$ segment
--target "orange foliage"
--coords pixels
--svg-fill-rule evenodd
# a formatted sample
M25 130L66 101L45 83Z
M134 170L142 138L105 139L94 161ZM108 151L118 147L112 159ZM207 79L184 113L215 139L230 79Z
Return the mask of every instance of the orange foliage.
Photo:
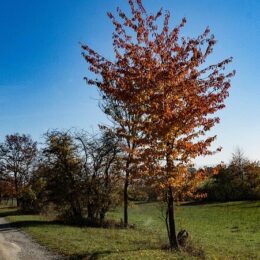
M231 62L232 57L209 66L205 65L205 61L212 52L216 41L208 27L202 34L195 38L180 37L180 32L186 23L185 17L177 27L173 28L169 27L170 13L166 12L163 18L163 28L159 29L156 21L164 15L161 9L154 15L148 14L140 1L129 0L132 16L128 17L119 7L117 10L118 18L111 13L107 13L115 28L113 35L113 44L115 55L115 61L110 61L86 45L82 45L84 57L88 63L91 71L101 77L93 79L86 78L87 83L98 87L104 95L123 104L129 113L135 116L140 121L135 125L140 133L138 155L142 162L141 166L143 177L156 183L158 187L164 188L169 187L173 188L173 193L192 194L197 183L205 178L201 172L190 175L187 170L192 164L192 160L198 156L213 154L222 149L211 150L210 146L217 136L205 137L206 133L220 121L219 117L214 116L215 112L225 107L224 102L229 95L230 79L235 72L225 73L226 65ZM186 187L187 180L191 182Z

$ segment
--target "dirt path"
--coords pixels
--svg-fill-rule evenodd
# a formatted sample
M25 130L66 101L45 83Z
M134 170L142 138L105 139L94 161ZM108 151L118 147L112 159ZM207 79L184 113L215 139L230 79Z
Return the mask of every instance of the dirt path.
M51 260L62 259L61 257L53 255L49 252L43 247L32 241L30 237L21 231L11 226L4 218L0 218L0 259L3 260Z

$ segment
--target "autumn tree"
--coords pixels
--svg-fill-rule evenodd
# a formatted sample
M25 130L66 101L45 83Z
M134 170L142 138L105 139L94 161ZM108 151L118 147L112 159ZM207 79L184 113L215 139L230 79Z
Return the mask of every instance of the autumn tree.
M181 37L180 32L186 21L185 17L178 27L170 28L170 12L166 11L164 16L161 8L156 14L148 14L140 0L129 0L131 11L131 16L127 16L119 7L117 10L119 18L110 13L108 15L114 25L113 42L115 57L113 61L107 59L88 46L83 44L84 55L91 71L100 77L91 79L86 78L88 84L97 86L104 95L123 104L129 114L139 119L137 126L141 137L139 141L143 146L138 152L138 157L142 159L142 168L143 176L156 184L166 196L167 206L167 226L170 245L171 249L178 249L174 213L174 190L181 186L188 167L190 167L193 159L201 155L210 155L221 149L210 150L210 146L217 136L209 136L205 134L216 124L221 120L213 114L224 107L224 101L228 96L228 92L230 85L230 79L235 73L224 73L226 65L232 61L231 57L212 65L206 65L206 59L212 52L216 41L208 28L197 38ZM157 20L163 16L162 27Z
M2 171L5 175L14 178L15 195L17 200L17 205L20 206L20 195L22 189L28 182L30 178L34 161L36 157L37 153L37 146L36 142L34 142L30 136L26 135L12 134L14 135L7 135L4 142L0 144L0 162Z

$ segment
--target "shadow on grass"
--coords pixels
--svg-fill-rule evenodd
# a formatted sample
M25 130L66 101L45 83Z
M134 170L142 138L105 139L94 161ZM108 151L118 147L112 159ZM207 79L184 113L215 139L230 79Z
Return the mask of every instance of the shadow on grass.
M158 203L158 201L136 201L132 200L131 202L132 202L137 205L147 205L151 204Z
M130 250L122 250L116 251L106 250L94 252L95 253L77 254L72 255L67 259L72 260L93 260L100 259L101 256L108 256L115 253L118 254L123 253L136 252L144 250L142 249L134 249ZM161 248L159 247L155 248L146 248L146 250L161 250ZM125 259L127 258L123 258L121 259Z
M103 251L98 251L94 253L90 254L76 254L72 255L67 259L72 260L93 260L97 259L102 255L109 255L115 252L109 250L105 250Z
M64 226L64 224L62 222L58 221L52 221L36 220L26 220L24 221L17 221L11 222L10 220L9 224L13 227L22 228L32 227L36 227L40 226L42 227L48 225L59 225ZM1 225L0 228L1 230Z
M258 202L256 201L231 201L227 202L216 202L211 205L209 204L210 207L215 208L247 208L258 208L260 207L260 203L259 205L255 204Z
M180 206L184 207L187 206L201 206L199 205L203 206L210 205L218 203L222 203L220 202L214 202L198 201L192 201L190 202L184 202L179 205Z
M244 200L246 201L214 201L216 202L199 201L187 202L181 203L180 207L181 206L207 206L217 208L217 207L221 208L226 207L232 207L251 208L259 208L260 206L260 202L259 205L257 205L255 204L260 201L255 200L249 201Z
M5 208L0 210L0 217L6 217L11 216L18 215L20 214L18 210L16 208L8 207L10 208Z
M20 228L34 227L48 225L53 225L68 226L72 227L89 228L111 229L109 228L118 229L125 229L120 222L117 222L113 220L108 220L101 225L100 223L92 222L87 219L82 219L82 221L80 222L67 222L62 220L56 219L31 219L33 220L28 219L22 220L17 219L12 220L8 219L8 217L15 216L19 217L19 216L23 217L24 216L40 216L37 214L27 214L21 211L17 210L13 210L8 211L8 210L4 211L0 211L0 218L5 218L7 217L9 225ZM1 230L1 223L0 225L0 232ZM129 228L133 228L135 227L131 227Z
M60 221L55 220L51 221L53 220L22 220L12 221L8 220L7 219L8 223L0 224L0 231L4 231L8 229L8 228L12 228L16 227L20 228L27 227L34 227L46 225L61 225L65 224ZM18 208L8 207L10 208L5 207L7 208L2 208L0 211L0 218L4 218L12 216L24 216L29 214L25 214L17 209Z
M3 223L5 224L0 224L0 232L3 233L7 232L12 231L12 232L17 231L14 227L12 227L10 223Z

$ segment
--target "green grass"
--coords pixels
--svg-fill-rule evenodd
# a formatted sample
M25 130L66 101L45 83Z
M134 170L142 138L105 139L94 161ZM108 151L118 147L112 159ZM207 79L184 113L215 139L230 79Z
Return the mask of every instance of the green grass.
M256 202L239 202L219 203L200 205L189 205L177 207L176 217L178 229L186 229L191 235L193 240L197 245L201 245L209 258L226 259L234 258L239 259L260 259L260 201ZM160 217L160 210L157 204L143 204L145 205L135 206L131 209L130 222L137 223L144 228L153 230L163 237L165 230L164 223ZM119 212L113 212L113 217L117 219L121 217Z
M183 253L174 254L160 250L161 245L167 242L165 226L162 217L160 207L158 203L149 203L145 204L136 204L131 207L129 211L130 222L137 226L133 229L119 229L85 228L68 226L60 224L42 216L24 215L18 215L12 210L0 209L0 216L6 216L12 222L26 231L42 244L57 252L76 258L92 256L99 259L191 259L191 257ZM185 205L177 207L176 212L178 230L179 229L185 228L190 234L193 241L198 247L202 247L205 252L207 259L260 259L260 201L256 202L241 202L219 203L200 205ZM122 216L121 208L109 213L108 218L120 220Z

